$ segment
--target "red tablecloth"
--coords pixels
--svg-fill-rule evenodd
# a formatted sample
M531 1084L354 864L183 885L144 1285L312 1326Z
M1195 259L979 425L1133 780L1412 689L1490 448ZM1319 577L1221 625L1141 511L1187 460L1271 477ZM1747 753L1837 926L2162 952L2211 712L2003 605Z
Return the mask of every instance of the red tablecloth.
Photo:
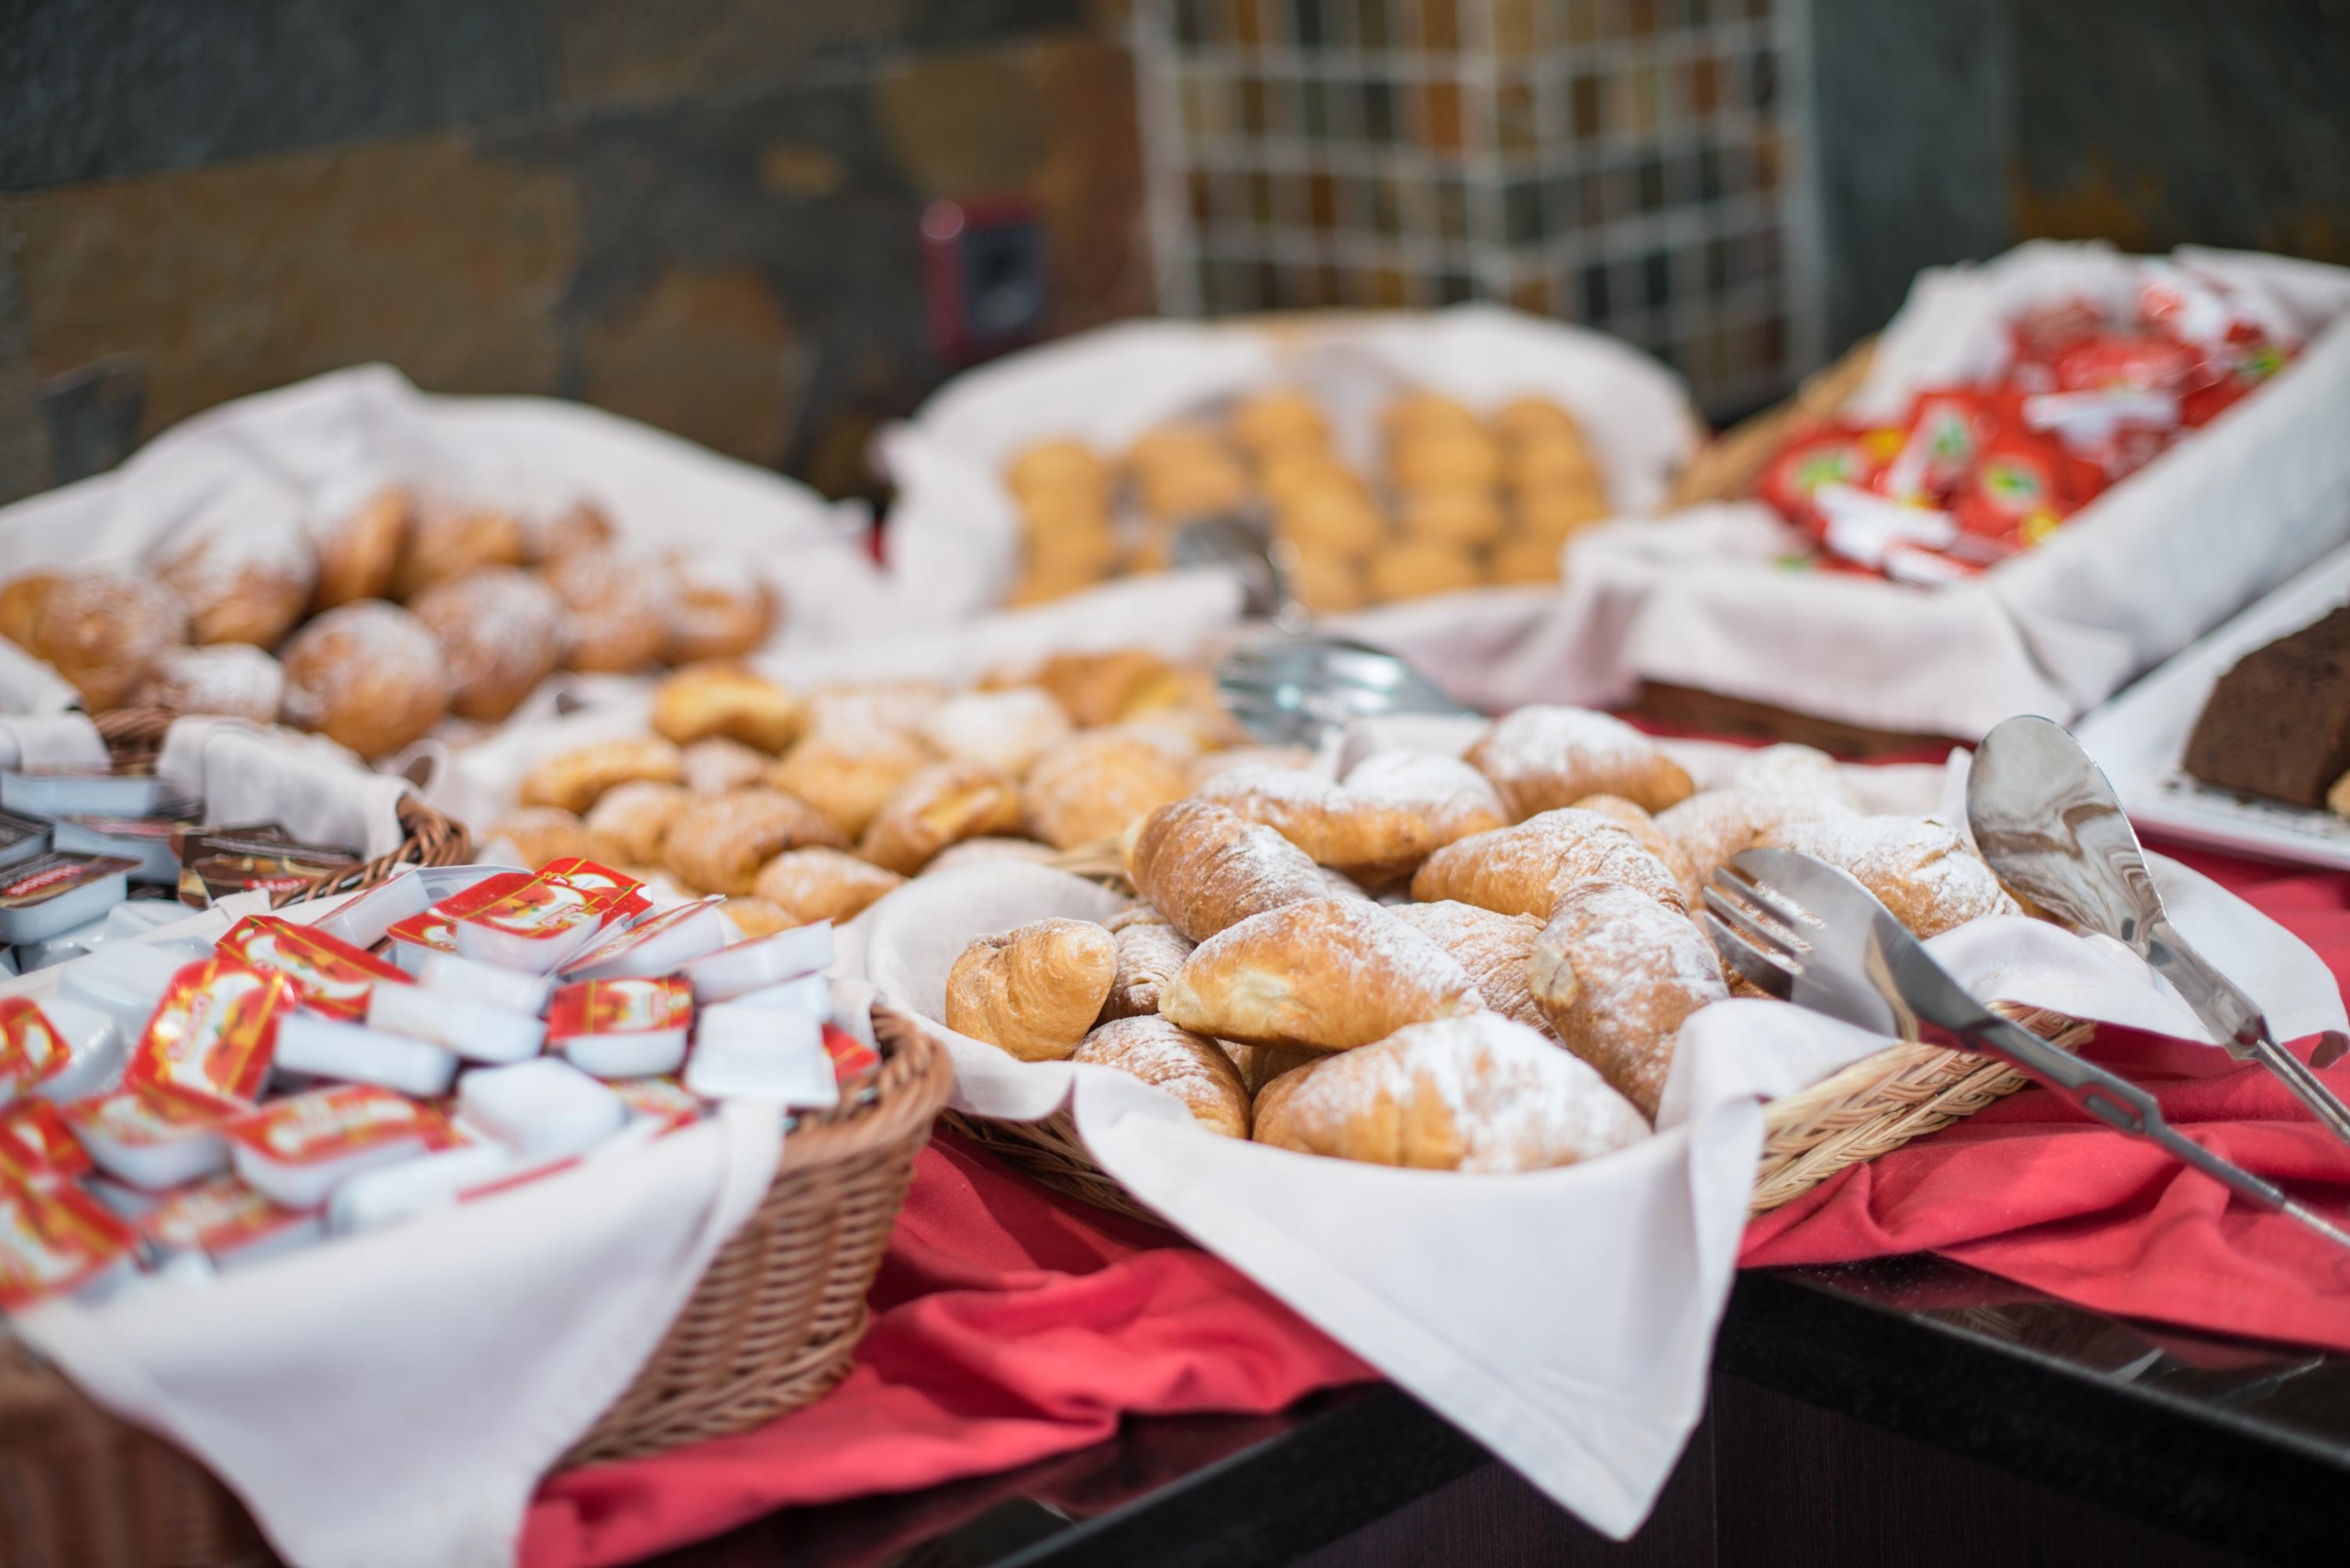
M1008 1468L1105 1439L1124 1413L1271 1412L1310 1392L1376 1374L1219 1261L1159 1231L1051 1197L970 1148L942 1139L927 1151L872 1299L876 1318L851 1377L823 1402L754 1432L650 1459L570 1472L549 1480L530 1514L521 1556L529 1568L623 1562L711 1534L786 1505L904 1490ZM1842 1174L1749 1228L1743 1264L1838 1262L1924 1249L2106 1312L2350 1350L2350 1262L2290 1221L2223 1203L2221 1189L2142 1146L2085 1121L2046 1093L2027 1089L1948 1129ZM2211 1051L2110 1030L2092 1048L2156 1092L2172 1121L2340 1217L2350 1208L2350 1160L2267 1075ZM2305 874L2191 853L2183 857L2295 931L2350 982L2350 876ZM2350 1061L2328 1074L2350 1096Z

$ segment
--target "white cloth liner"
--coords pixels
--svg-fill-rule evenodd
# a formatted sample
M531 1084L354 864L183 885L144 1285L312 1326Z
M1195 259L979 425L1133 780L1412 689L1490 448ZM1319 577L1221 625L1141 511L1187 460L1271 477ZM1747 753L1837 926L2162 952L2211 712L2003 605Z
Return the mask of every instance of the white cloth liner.
M397 806L411 787L400 777L372 773L352 753L333 742L281 728L264 729L235 719L191 716L176 721L168 731L155 768L159 775L203 802L206 823L233 824L277 821L299 842L356 846L367 859L389 854L406 837Z
M0 717L0 769L28 767L105 767L108 763L108 751L95 725L80 712L52 711L37 715ZM0 639L0 651L9 645Z
M1175 1100L1111 1069L1022 1062L939 1027L957 1064L959 1109L1010 1120L1036 1120L1071 1104L1079 1134L1100 1166L1140 1199L1486 1445L1565 1507L1618 1540L1639 1527L1702 1409L1712 1336L1726 1298L1762 1141L1761 1097L1803 1087L1887 1043L1784 1004L1733 1000L1705 1010L1683 1026L1657 1137L1583 1167L1510 1177L1413 1172L1315 1158L1215 1137L1198 1128ZM974 866L920 879L881 899L845 931L839 972L865 976L883 998L938 1022L948 969L969 939L1049 915L1098 919L1123 902L1093 884L1031 864ZM2020 918L1983 919L1933 940L1929 949L1978 993L2193 1039L2206 1037L2190 1011L2125 949ZM2345 1024L2341 994L2317 956L2238 899L2173 862L2152 859L2178 927L2245 985L2288 1038ZM1930 811L1961 769L1847 770L1879 810ZM1706 778L1731 750L1672 744Z
M705 1264L761 1201L781 1153L781 1125L772 1109L742 1105L671 1136L623 1148L495 1197L355 1237L338 1238L204 1282L144 1281L92 1307L57 1300L11 1318L10 1326L109 1411L167 1436L198 1457L246 1502L280 1554L308 1568L509 1564L537 1481L628 1386L698 1282ZM207 910L141 940L216 934L245 909ZM0 985L0 995L45 994L57 984L56 968ZM307 924L344 900L298 905L281 912Z

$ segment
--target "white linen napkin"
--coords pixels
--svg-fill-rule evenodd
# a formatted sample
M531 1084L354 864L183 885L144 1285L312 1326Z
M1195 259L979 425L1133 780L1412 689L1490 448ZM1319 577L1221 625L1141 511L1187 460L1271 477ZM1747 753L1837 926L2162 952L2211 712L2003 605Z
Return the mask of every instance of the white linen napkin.
M109 757L103 740L88 717L75 711L57 713L0 718L0 768L36 767L75 767L105 768Z
M206 822L228 824L276 821L302 842L355 846L369 859L395 850L405 836L397 807L411 787L400 777L370 772L354 753L325 739L282 729L263 729L242 720L188 716L172 723L157 761L157 774L204 803Z

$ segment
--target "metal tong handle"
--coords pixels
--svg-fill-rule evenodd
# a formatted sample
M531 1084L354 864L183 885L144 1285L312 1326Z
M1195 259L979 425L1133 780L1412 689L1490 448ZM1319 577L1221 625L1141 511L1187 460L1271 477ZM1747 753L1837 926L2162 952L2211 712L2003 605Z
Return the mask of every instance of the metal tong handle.
M2237 1060L2254 1060L2285 1085L2334 1136L2350 1142L2350 1108L2306 1065L2277 1042L2257 1003L2188 941L2167 919L2152 922L2143 933L2141 951L2149 965L2166 977L2195 1012L2221 1037L2220 1044Z

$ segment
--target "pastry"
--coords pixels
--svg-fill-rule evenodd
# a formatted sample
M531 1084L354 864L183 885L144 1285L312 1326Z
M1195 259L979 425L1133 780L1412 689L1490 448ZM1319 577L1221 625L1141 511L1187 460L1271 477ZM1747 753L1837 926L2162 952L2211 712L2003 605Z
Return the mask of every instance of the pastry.
M1853 875L1921 940L1985 916L2022 914L2021 907L2005 892L1991 871L1950 827L1930 817L1846 815L1814 821L1784 823L1758 836L1756 846L1789 849L1811 855Z
M1612 510L1604 493L1595 485L1553 486L1522 491L1515 499L1512 526L1519 537L1557 548L1581 529L1607 519Z
M1139 896L1164 912L1171 924L1191 941L1201 941L1253 916L1292 903L1326 898L1329 893L1311 858L1272 828L1251 822L1228 808L1203 800L1187 799L1166 804L1136 821L1121 846L1124 865Z
M682 778L685 787L696 794L720 794L762 783L774 767L773 760L762 752L733 740L714 736L695 741L682 747Z
M1520 819L1564 806L1592 794L1609 794L1627 799L1654 814L1694 793L1690 775L1634 727L1607 715L1578 708L1534 705L1520 709L1494 722L1466 753L1466 760L1491 779L1507 808Z
M1502 453L1496 441L1481 431L1418 431L1399 441L1390 452L1390 464L1397 485L1408 491L1438 488L1491 488L1501 479Z
M1304 770L1313 766L1315 753L1305 746L1242 745L1209 753L1193 760L1190 765L1190 775L1195 789L1206 780L1224 772L1242 767Z
M1115 977L1100 1015L1104 1021L1155 1014L1159 1012L1159 995L1196 945L1166 922L1129 923L1113 931L1117 960Z
M1058 854L1050 845L1025 839L1003 837L979 837L962 841L939 853L924 868L925 876L966 866L1007 862L1050 863Z
M1391 447L1432 435L1482 434L1482 427L1476 415L1460 401L1439 393L1423 390L1405 394L1392 400L1382 413L1380 423L1383 437Z
M591 501L578 499L559 512L533 524L528 531L533 554L544 563L570 554L610 546L619 535L606 511Z
M975 763L1014 781L1022 778L1039 753L1074 732L1072 722L1056 699L1041 687L1024 686L994 691L963 692L945 700L921 719L917 730L932 747L950 760Z
M954 961L947 981L943 1021L949 1029L992 1044L1024 1061L1067 1059L1090 1030L1116 974L1115 946L1110 934L1097 924L1065 919L1046 919L972 942Z
M549 805L584 815L605 792L623 783L640 780L676 784L682 781L682 757L680 749L667 741L650 737L598 743L546 758L525 773L517 791L522 805Z
M168 649L156 659L151 675L132 699L134 705L182 714L211 714L233 716L265 724L276 722L282 707L285 680L283 668L272 655L250 644L233 642L211 646Z
M280 650L286 682L284 714L290 722L322 732L361 756L371 759L395 753L421 737L447 711L452 688L438 640L421 620L403 608L381 600L360 600L328 611L302 626Z
M1136 477L1142 504L1151 518L1172 522L1231 512L1244 506L1251 496L1247 475L1239 462L1222 451L1211 451L1148 467L1138 467Z
M441 505L419 508L412 515L391 583L391 597L407 602L434 585L461 577L485 567L520 566L528 555L526 535L519 517L504 511Z
M1128 903L1125 908L1103 921L1104 927L1114 934L1137 925L1171 925L1165 913L1145 899L1137 899Z
M1328 431L1318 405L1311 395L1297 389L1280 389L1243 398L1233 408L1228 426L1236 442L1262 458L1275 452L1301 449L1318 451L1326 446Z
M2220 678L2189 734L2181 766L2189 775L2216 788L2315 809L2326 807L2329 788L2350 766L2350 606L2344 606L2311 624L2244 654Z
M585 815L585 824L598 843L589 857L607 865L651 865L660 863L662 843L670 826L685 808L691 798L687 791L675 784L642 779L620 783L604 792Z
M1509 399L1492 414L1492 427L1508 442L1526 444L1546 441L1572 441L1579 445L1583 442L1582 431L1573 416L1557 403L1537 395L1527 394Z
M1368 555L1387 540L1387 522L1370 500L1351 489L1330 487L1301 493L1279 509L1274 517L1274 534L1302 553L1354 558Z
M1375 1044L1283 1075L1266 1085L1255 1104L1255 1139L1274 1147L1387 1166L1492 1173L1550 1168L1597 1158L1638 1142L1649 1133L1638 1112L1587 1066L1526 1027L1490 1012L1410 1026Z
M1110 723L1124 716L1131 701L1170 670L1167 659L1139 648L1097 653L1073 653L1052 656L1034 671L1029 682L1047 691L1078 727L1088 729Z
M1017 835L1024 822L1018 792L1004 777L973 763L944 762L924 768L909 777L885 803L862 835L858 852L868 860L905 876L915 875L943 848L966 838Z
M1534 539L1512 539L1496 545L1489 557L1488 573L1493 583L1503 586L1550 583L1561 580L1564 574L1559 545Z
M775 600L770 589L747 562L721 556L698 556L671 562L674 598L671 607L668 639L660 657L672 664L737 658L759 649L768 639L775 619Z
M786 912L799 924L830 919L840 924L854 919L874 901L905 883L906 877L837 849L816 846L789 850L774 857L759 869L752 891Z
M504 720L540 682L556 669L561 659L564 607L541 580L519 569L500 566L440 584L420 594L410 607L440 640L452 684L452 711L463 718L492 723Z
M0 636L23 649L30 650L38 617L51 591L63 577L56 572L36 571L19 576L0 587Z
M1187 1029L1239 1044L1344 1052L1384 1038L1409 1024L1482 1010L1484 1003L1462 967L1432 940L1374 904L1351 899L1315 898L1284 905L1242 920L1202 941L1159 992L1161 1015Z
M517 809L494 824L486 836L490 842L504 840L514 846L518 862L534 870L554 860L571 857L598 859L601 844L597 835L573 813L549 806L533 806Z
M568 668L588 672L628 672L658 659L668 645L675 601L674 578L656 563L609 549L577 551L546 563L540 570L565 607L565 662Z
M1455 899L1503 913L1548 917L1561 894L1575 883L1590 877L1627 884L1682 913L1687 900L1672 870L1617 824L1594 812L1564 809L1537 815L1516 826L1467 837L1434 853L1412 877L1411 897L1422 902Z
M1519 492L1579 489L1604 495L1604 488L1595 460L1579 440L1534 439L1513 445L1506 453L1503 476L1510 488Z
M1527 966L1528 988L1561 1040L1646 1116L1653 1119L1664 1087L1678 1031L1688 1015L1729 995L1717 953L1695 922L1628 886L1594 880L1569 887L1534 943Z
M1481 488L1461 487L1418 490L1405 495L1400 503L1399 522L1406 535L1471 547L1492 544L1503 535L1506 518L1490 491Z
M1724 787L1747 790L1761 794L1830 801L1856 811L1862 805L1833 756L1806 745L1783 742L1762 747L1742 758L1724 779Z
M1740 789L1719 789L1700 793L1656 815L1656 825L1681 851L1691 884L1701 888L1718 867L1740 852L1754 846L1763 833L1783 824L1850 814L1852 809L1835 795L1794 793L1775 794Z
M1006 485L1015 495L1026 499L1041 494L1076 494L1099 507L1106 504L1109 482L1108 465L1088 447L1074 440L1055 440L1032 446L1016 456L1006 472Z
M829 728L879 728L915 732L949 694L940 683L913 680L836 684L817 689L808 698L806 726L809 731Z
M1368 602L1367 576L1359 562L1348 556L1304 552L1286 568L1287 586L1299 603L1315 613L1338 614L1363 608Z
M159 583L135 573L99 568L64 574L42 597L29 651L50 664L79 692L86 707L94 713L120 706L146 680L162 652L188 642L186 611L174 593Z
M723 901L723 910L734 923L746 940L770 935L807 922L797 920L786 910L767 899L756 897L732 897Z
M661 844L662 864L687 885L704 893L751 895L760 868L775 857L789 850L812 846L841 847L846 842L829 819L805 802L778 789L751 788L718 796L692 796L671 820Z
M380 488L351 512L328 524L316 538L316 581L310 609L315 615L346 603L389 596L406 543L413 514L413 498L404 487L390 485Z
M1388 907L1388 913L1425 934L1461 964L1477 988L1488 1008L1547 1034L1551 1026L1531 992L1527 973L1528 958L1545 923L1540 917L1498 913L1449 899L1432 903L1403 903Z
M1245 1139L1251 1127L1249 1094L1232 1060L1218 1045L1156 1016L1127 1016L1102 1024L1087 1034L1071 1055L1071 1061L1123 1071L1175 1096L1201 1127L1222 1136Z
M1461 838L1506 826L1501 805L1482 775L1458 760L1434 753L1395 751L1373 754L1357 764L1342 785L1310 772L1243 767L1221 772L1196 786L1197 798L1224 805L1248 820L1271 826L1318 863L1376 881L1409 872L1434 851Z
M1219 1043L1236 1068L1253 1101L1258 1097L1265 1086L1290 1071L1333 1059L1328 1053Z
M1362 480L1334 460L1325 449L1294 448L1268 454L1263 460L1258 483L1269 506L1277 513L1304 495L1330 489L1366 500L1368 494Z
M1658 824L1651 815L1634 803L1620 796L1602 794L1586 796L1572 804L1575 809L1593 812L1614 821L1667 866L1682 889L1692 910L1699 907L1701 882L1696 877L1694 866L1679 842Z
M180 597L189 615L190 640L197 644L241 642L273 649L301 618L310 602L316 580L317 558L308 538L292 518L262 514L215 524L175 538L154 554L155 576Z
M937 759L928 743L909 731L877 722L838 716L847 711L836 706L831 720L816 723L771 772L771 782L820 810L837 825L845 843L862 834L899 786Z
M785 688L739 665L702 662L681 669L663 679L656 691L651 724L657 733L681 745L712 736L731 739L770 753L779 753L802 733L804 705Z
M1037 758L1022 784L1021 801L1031 831L1057 848L1066 849L1121 834L1132 821L1185 795L1188 789L1188 759L1171 755L1166 746L1149 738L1117 729L1076 734L1047 749Z
M1368 583L1373 597L1381 600L1403 599L1475 587L1482 581L1482 573L1474 556L1458 545L1432 540L1407 540L1380 550L1370 558Z

